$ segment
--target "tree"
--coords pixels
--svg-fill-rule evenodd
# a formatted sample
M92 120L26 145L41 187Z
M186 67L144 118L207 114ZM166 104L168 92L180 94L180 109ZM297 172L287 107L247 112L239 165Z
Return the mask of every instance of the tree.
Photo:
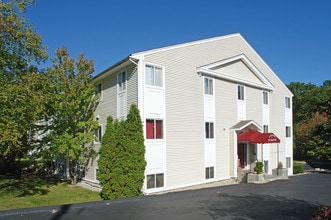
M102 145L100 151L100 158L98 162L98 178L102 187L102 190L100 194L103 199L111 199L143 195L141 190L143 186L145 166L146 168L143 128L138 108L134 105L132 105L126 121L122 121L113 123L112 117L108 117L106 131L102 139Z
M326 80L321 87L311 84L307 84L296 82L292 83L288 86L294 95L293 102L294 128L294 146L295 144L294 154L295 158L309 160L330 160L331 158L330 142L331 138L330 129L330 120L331 86L331 80Z
M85 165L94 150L90 144L94 138L94 132L97 127L97 123L94 119L94 112L98 103L99 97L95 95L95 87L91 80L92 74L94 70L92 61L85 60L83 55L80 55L77 61L71 58L66 48L62 47L56 51L56 57L53 61L53 67L47 69L47 74L51 82L49 89L49 97L47 105L47 117L45 120L49 126L46 127L48 132L44 140L45 145L41 150L43 158L54 158L62 157L69 162L69 168L72 185L77 183L80 165Z
M46 47L42 46L42 40L40 35L36 33L33 27L23 15L29 5L34 2L31 0L11 0L7 1L0 1L0 84L1 89L0 94L0 159L1 171L12 171L7 165L15 164L16 159L23 157L33 146L31 142L33 134L34 126L39 119L44 109L44 105L45 97L43 92L47 81L44 74L40 73L36 66L47 59Z

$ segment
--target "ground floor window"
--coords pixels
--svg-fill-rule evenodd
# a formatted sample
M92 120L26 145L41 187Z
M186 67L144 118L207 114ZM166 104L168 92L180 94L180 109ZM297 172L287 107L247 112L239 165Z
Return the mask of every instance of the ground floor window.
M291 168L291 157L286 157L286 168Z
M264 172L267 173L268 173L269 167L269 161L268 160L264 160L264 167L263 165L264 169Z
M162 173L158 174L147 175L147 189L163 187L164 185L164 174Z
M206 167L205 172L205 178L208 179L214 178L214 167Z

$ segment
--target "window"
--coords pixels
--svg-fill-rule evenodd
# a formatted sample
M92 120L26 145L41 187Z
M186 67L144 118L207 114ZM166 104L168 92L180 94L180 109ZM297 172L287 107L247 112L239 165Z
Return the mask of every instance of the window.
M286 157L286 168L291 168L291 163L292 165L291 161L291 157Z
M163 187L164 185L164 174L162 173L158 174L147 175L147 189Z
M207 78L205 78L204 81L204 94L211 95L213 95L213 79Z
M163 82L162 79L162 68L153 66L151 65L146 65L145 68L145 81L146 85L148 85L162 87Z
M126 72L121 72L123 73L118 74L118 89L119 91L123 91L126 90Z
M205 129L206 139L213 139L214 137L214 123L212 122L206 122L205 125Z
M240 85L238 85L238 100L244 100L244 86Z
M205 170L205 178L208 179L214 178L214 167L207 167Z
M97 84L99 85L96 85L95 90L95 94L97 95L101 95L101 93L102 89L101 84Z
M263 104L268 105L269 100L268 99L268 92L267 91L263 91Z
M149 139L163 139L163 122L162 120L148 119L146 121L146 138Z
M268 125L263 125L263 131L264 133L268 133L269 130Z
M291 137L291 127L290 126L286 126L286 137Z
M290 99L289 97L285 97L285 104L286 108L291 108L291 104Z
M269 168L267 167L269 167L268 162L268 160L264 160L264 167L263 165L264 169L264 172L267 173L268 173Z
M99 127L95 130L95 135L96 141L101 142L102 134L101 126L97 126Z

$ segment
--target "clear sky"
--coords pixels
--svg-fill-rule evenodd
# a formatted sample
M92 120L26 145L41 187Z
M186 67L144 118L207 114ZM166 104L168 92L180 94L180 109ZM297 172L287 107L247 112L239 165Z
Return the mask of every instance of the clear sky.
M26 15L30 22L35 26L38 33L42 35L44 45L48 46L50 56L54 56L55 49L62 46L67 47L72 57L77 58L79 53L83 53L87 59L95 60L95 74L99 73L132 53L207 38L236 33L240 33L274 71L285 84L298 81L320 85L326 80L331 80L331 0L276 0L272 1L262 0L155 0L124 1L116 0L37 0L36 4L29 8Z

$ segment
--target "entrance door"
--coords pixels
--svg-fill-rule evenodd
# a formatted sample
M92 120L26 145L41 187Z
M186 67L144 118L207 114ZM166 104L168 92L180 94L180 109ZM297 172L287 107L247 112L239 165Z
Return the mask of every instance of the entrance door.
M247 160L246 155L247 155L246 150L246 144L243 143L239 143L238 146L238 159L240 160L239 165L239 167L244 168L245 168L246 164L247 164Z

